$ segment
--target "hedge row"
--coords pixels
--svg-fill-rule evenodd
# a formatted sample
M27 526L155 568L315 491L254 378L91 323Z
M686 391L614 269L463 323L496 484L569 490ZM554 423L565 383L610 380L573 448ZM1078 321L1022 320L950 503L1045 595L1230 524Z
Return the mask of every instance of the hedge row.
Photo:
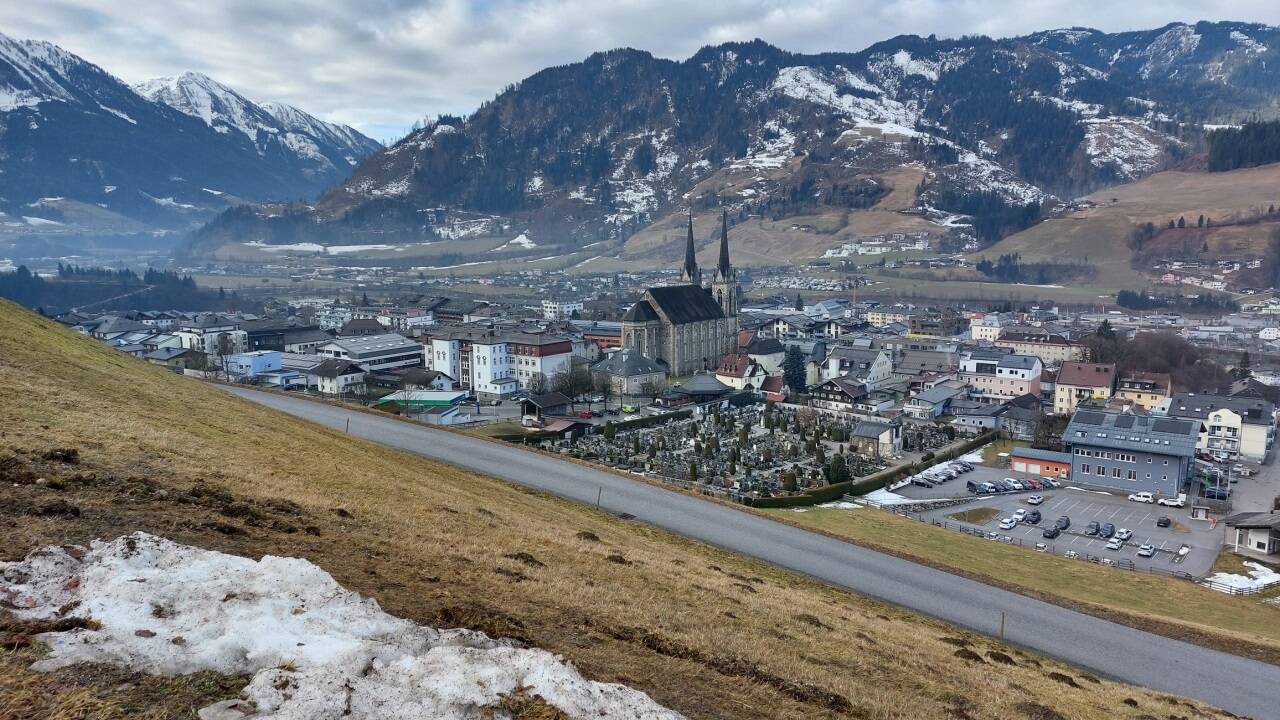
M835 501L846 495L863 495L883 488L896 479L919 472L938 463L963 455L991 441L995 436L995 432L988 432L949 450L927 461L923 460L919 463L891 468L855 481L848 481L819 487L800 495L757 498L748 498L746 504L759 508L784 508L810 506Z

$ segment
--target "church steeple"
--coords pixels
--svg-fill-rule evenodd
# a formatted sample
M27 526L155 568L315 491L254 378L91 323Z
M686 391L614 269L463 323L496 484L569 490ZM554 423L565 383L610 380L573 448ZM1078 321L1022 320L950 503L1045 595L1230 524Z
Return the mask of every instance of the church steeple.
M687 239L684 264L681 275L682 282L701 286L702 282L701 272L697 265L694 242L692 215L690 210L688 217L688 222Z
M722 210L722 231L719 250L719 257L717 267L717 277L728 278L732 272L732 267L730 263L727 230L727 210Z

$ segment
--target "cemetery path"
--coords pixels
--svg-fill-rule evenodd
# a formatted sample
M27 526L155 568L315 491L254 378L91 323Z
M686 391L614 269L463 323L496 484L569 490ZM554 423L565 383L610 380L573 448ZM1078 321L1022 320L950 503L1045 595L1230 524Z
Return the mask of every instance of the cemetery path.
M244 399L341 431L348 428L351 435L582 503L598 507L671 532L745 555L906 609L911 610L1063 660L1112 679L1198 699L1237 714L1258 718L1277 717L1275 688L1280 687L1280 667L1145 632L782 523L752 513L513 446L296 397L241 388L225 388Z

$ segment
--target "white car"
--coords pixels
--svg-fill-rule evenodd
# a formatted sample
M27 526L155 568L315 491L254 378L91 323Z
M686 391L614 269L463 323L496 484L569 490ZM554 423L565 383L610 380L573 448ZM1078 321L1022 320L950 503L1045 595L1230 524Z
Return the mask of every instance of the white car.
M1026 498L1026 502L1031 505L1038 505L1044 503L1044 497L1040 495L1032 495Z
M1035 544L1035 550L1038 552L1047 552L1047 546L1044 542L1039 542Z
M1153 545L1147 544L1142 544L1136 554L1140 557L1152 557L1154 554L1156 549Z
M1024 521L1028 512L1026 509L1019 508L1012 514L1012 519L1019 523Z
M1011 517L1006 517L1001 520L999 524L999 529L1004 530L1009 530L1014 528L1018 523L1018 521Z
M1107 550L1116 551L1120 550L1124 546L1125 542L1117 537L1111 539L1105 546Z
M1016 479L1012 478L1004 478L1004 482L1009 483L1017 490L1022 490L1026 489L1022 483Z
M1180 493L1177 497L1173 498L1169 497L1163 497L1158 500L1159 505L1171 507L1184 507L1186 502L1187 496L1185 493Z
M1070 559L1077 559L1079 556L1078 552L1073 550L1069 550L1064 553L1064 557Z
M1128 496L1129 501L1144 503L1154 503L1155 501L1154 495L1150 492L1144 492L1135 493Z
M1117 540L1123 541L1127 541L1132 538L1133 532L1126 528L1120 528L1116 533L1114 537Z

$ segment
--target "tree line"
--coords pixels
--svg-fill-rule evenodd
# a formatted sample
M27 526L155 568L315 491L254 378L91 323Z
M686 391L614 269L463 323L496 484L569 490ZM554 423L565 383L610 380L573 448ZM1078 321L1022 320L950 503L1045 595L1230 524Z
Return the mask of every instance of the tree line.
M1212 131L1208 136L1208 171L1219 172L1274 163L1280 161L1280 121L1248 122L1237 128L1225 128Z

